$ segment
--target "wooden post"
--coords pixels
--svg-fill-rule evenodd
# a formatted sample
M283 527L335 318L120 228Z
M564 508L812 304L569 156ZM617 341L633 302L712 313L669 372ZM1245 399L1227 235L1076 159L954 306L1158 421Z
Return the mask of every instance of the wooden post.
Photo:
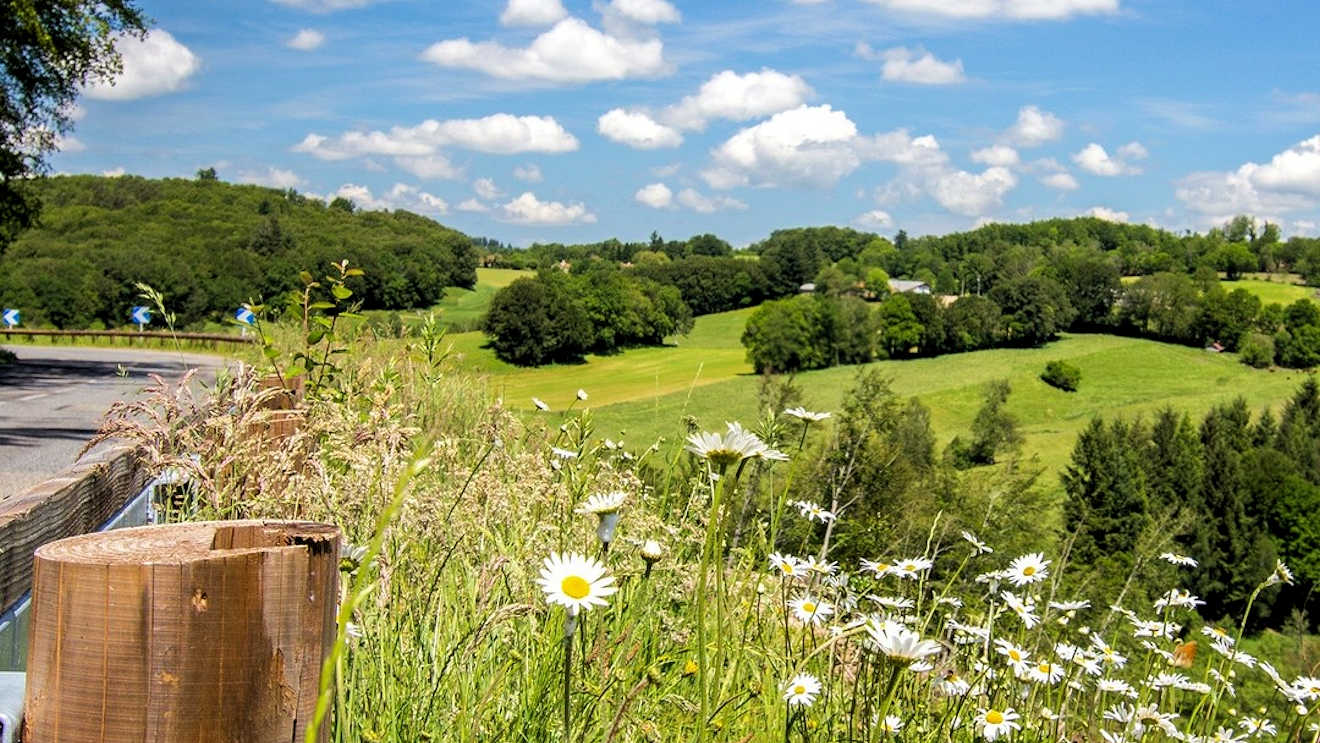
M302 743L316 706L321 665L335 637L340 533L333 525L284 521L230 521L134 528L72 537L45 545L36 550L23 740L29 743L99 741L230 743ZM328 741L329 724L325 724L318 740Z

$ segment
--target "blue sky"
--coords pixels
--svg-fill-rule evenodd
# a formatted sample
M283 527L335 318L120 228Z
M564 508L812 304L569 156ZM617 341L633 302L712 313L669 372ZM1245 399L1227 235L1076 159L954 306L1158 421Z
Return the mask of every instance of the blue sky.
M76 127L52 161L54 171L183 176L212 165L225 180L294 188L323 197L345 195L366 208L407 208L465 231L520 244L542 241L644 240L653 229L672 239L712 231L740 247L782 227L836 223L893 235L900 227L914 235L967 229L985 222L1090 214L1178 229L1202 229L1241 212L1278 221L1286 234L1317 234L1320 216L1320 5L1292 0L1165 2L1134 0L776 0L716 3L692 0L234 0L224 3L146 2L142 6L157 24L146 42L122 41L126 69L115 85L88 88L79 102Z

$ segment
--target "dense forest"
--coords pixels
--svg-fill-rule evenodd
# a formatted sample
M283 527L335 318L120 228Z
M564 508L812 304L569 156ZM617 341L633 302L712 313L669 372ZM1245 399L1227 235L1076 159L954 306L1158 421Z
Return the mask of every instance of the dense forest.
M25 324L75 328L125 325L129 306L140 303L137 281L162 291L165 302L182 327L227 318L241 303L268 300L302 286L301 271L323 272L342 259L365 273L348 284L366 309L400 309L431 306L443 296L445 286L474 286L478 253L468 237L425 217L404 211L361 211L344 198L327 203L289 191L220 182L204 170L197 179L147 179L139 177L60 176L41 180L36 190L43 205L39 225L22 233L0 259L0 295L7 306L23 308Z

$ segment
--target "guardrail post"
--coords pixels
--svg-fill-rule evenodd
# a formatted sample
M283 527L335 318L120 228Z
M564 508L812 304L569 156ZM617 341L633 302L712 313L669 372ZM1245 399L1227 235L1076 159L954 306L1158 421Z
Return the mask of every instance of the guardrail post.
M238 521L145 527L85 535L49 543L36 551L23 741L28 743L102 741L301 742L314 712L322 663L335 636L340 531L331 525L282 521ZM328 724L319 739L328 740Z

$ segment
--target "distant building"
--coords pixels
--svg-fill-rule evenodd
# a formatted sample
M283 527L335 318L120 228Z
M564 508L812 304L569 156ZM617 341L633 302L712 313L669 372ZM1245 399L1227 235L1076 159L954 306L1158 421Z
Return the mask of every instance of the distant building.
M1206 346L1205 349L1207 352L1216 353L1222 353L1227 349L1222 344L1216 341Z
M931 287L925 282L913 280L889 279L888 283L888 287L891 293L900 293L931 294Z
M816 289L816 285L813 283L803 283L799 288L799 292L805 294L814 293Z

